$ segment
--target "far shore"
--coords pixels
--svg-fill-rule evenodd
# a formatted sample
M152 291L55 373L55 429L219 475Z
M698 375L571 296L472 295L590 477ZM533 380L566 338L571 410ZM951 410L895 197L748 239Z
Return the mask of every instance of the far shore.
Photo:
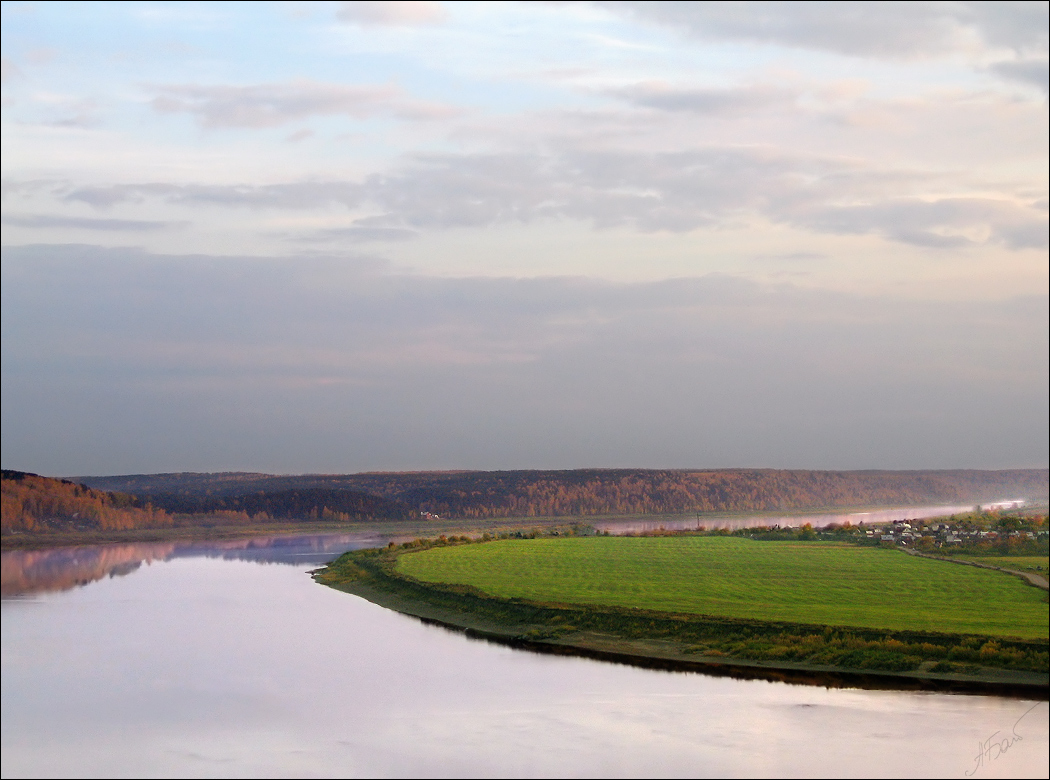
M935 505L924 503L915 505L823 507L783 510L724 512L677 514L609 514L531 517L525 516L507 517L412 520L366 520L343 523L327 521L272 521L235 525L203 521L196 523L183 519L177 525L114 531L94 530L20 532L0 534L0 550L33 549L90 545L153 542L227 540L258 536L367 533L392 537L433 537L443 534L478 534L488 530L580 524L678 523L693 522L704 524L751 519L795 517L800 518L827 515L846 515L882 510L926 509Z

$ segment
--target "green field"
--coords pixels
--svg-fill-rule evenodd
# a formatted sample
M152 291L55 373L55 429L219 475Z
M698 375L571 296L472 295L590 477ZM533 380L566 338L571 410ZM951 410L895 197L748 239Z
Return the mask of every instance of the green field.
M952 560L965 560L1011 570L1028 572L1047 577L1050 566L1050 558L1046 556L1031 555L1005 556L979 556L962 554L950 556Z
M1046 639L1050 626L1046 593L1003 573L908 556L896 551L822 542L759 542L741 538L703 537L631 538L619 537L510 540L434 548L397 557L397 572L425 582L471 585L493 596L551 603L611 606L757 620Z

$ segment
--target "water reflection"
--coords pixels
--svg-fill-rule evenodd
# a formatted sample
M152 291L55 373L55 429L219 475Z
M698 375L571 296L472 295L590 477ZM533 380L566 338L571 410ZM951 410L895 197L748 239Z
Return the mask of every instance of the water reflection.
M387 538L370 533L348 534L278 535L235 540L161 542L98 545L32 550L5 551L0 556L0 591L5 599L76 588L107 578L126 576L138 570L142 565L182 558L204 557L251 561L258 563L295 565L324 564L346 551L385 544Z
M165 565L141 565L135 576L106 577L90 587L35 595L32 610L7 600L2 608L2 745L0 771L3 777L304 776L359 777L609 777L962 776L974 767L978 748L997 734L1022 736L1010 750L979 766L979 778L1045 776L1049 741L1047 703L930 693L825 688L657 671L568 657L524 653L447 632L312 582L305 566L263 566L224 557L249 549L245 545L201 557L168 558Z

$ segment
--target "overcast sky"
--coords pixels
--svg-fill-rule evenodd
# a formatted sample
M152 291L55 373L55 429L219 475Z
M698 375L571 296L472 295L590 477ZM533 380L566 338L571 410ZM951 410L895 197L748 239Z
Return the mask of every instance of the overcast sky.
M2 465L53 475L232 470L290 473L379 470L616 467L948 468L1048 466L1048 3L585 3L2 3L3 94Z

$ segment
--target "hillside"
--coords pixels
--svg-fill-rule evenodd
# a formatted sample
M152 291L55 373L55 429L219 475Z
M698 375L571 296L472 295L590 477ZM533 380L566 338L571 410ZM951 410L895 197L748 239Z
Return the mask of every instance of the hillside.
M233 495L198 495L183 493L153 493L145 496L154 506L173 513L192 514L223 512L245 513L255 519L264 518L295 520L328 520L342 522L375 519L405 520L418 517L418 513L402 503L357 490L330 488L306 487L280 490L262 490Z
M1014 498L1045 499L1050 493L1050 472L1045 469L1014 470L834 471L751 469L696 470L583 469L560 471L495 471L421 472L283 476L232 472L212 474L187 473L77 478L94 487L131 493L144 498L211 496L243 496L256 491L310 490L361 490L441 517L476 518L507 516L588 516L614 514L685 514L696 512L790 511L817 508L975 503Z
M237 523L246 525L271 521L327 521L341 523L369 520L405 520L418 517L418 513L401 503L352 489L313 488L254 491L236 496L197 494L188 495L154 494L136 495L126 492L94 488L78 482L5 469L0 480L0 530L6 535L17 533L41 534L75 531L114 531Z
M171 526L172 518L165 511L157 510L131 495L94 489L68 480L53 479L30 473L4 469L0 481L0 529L5 535L16 532L82 531L87 530L113 531Z

